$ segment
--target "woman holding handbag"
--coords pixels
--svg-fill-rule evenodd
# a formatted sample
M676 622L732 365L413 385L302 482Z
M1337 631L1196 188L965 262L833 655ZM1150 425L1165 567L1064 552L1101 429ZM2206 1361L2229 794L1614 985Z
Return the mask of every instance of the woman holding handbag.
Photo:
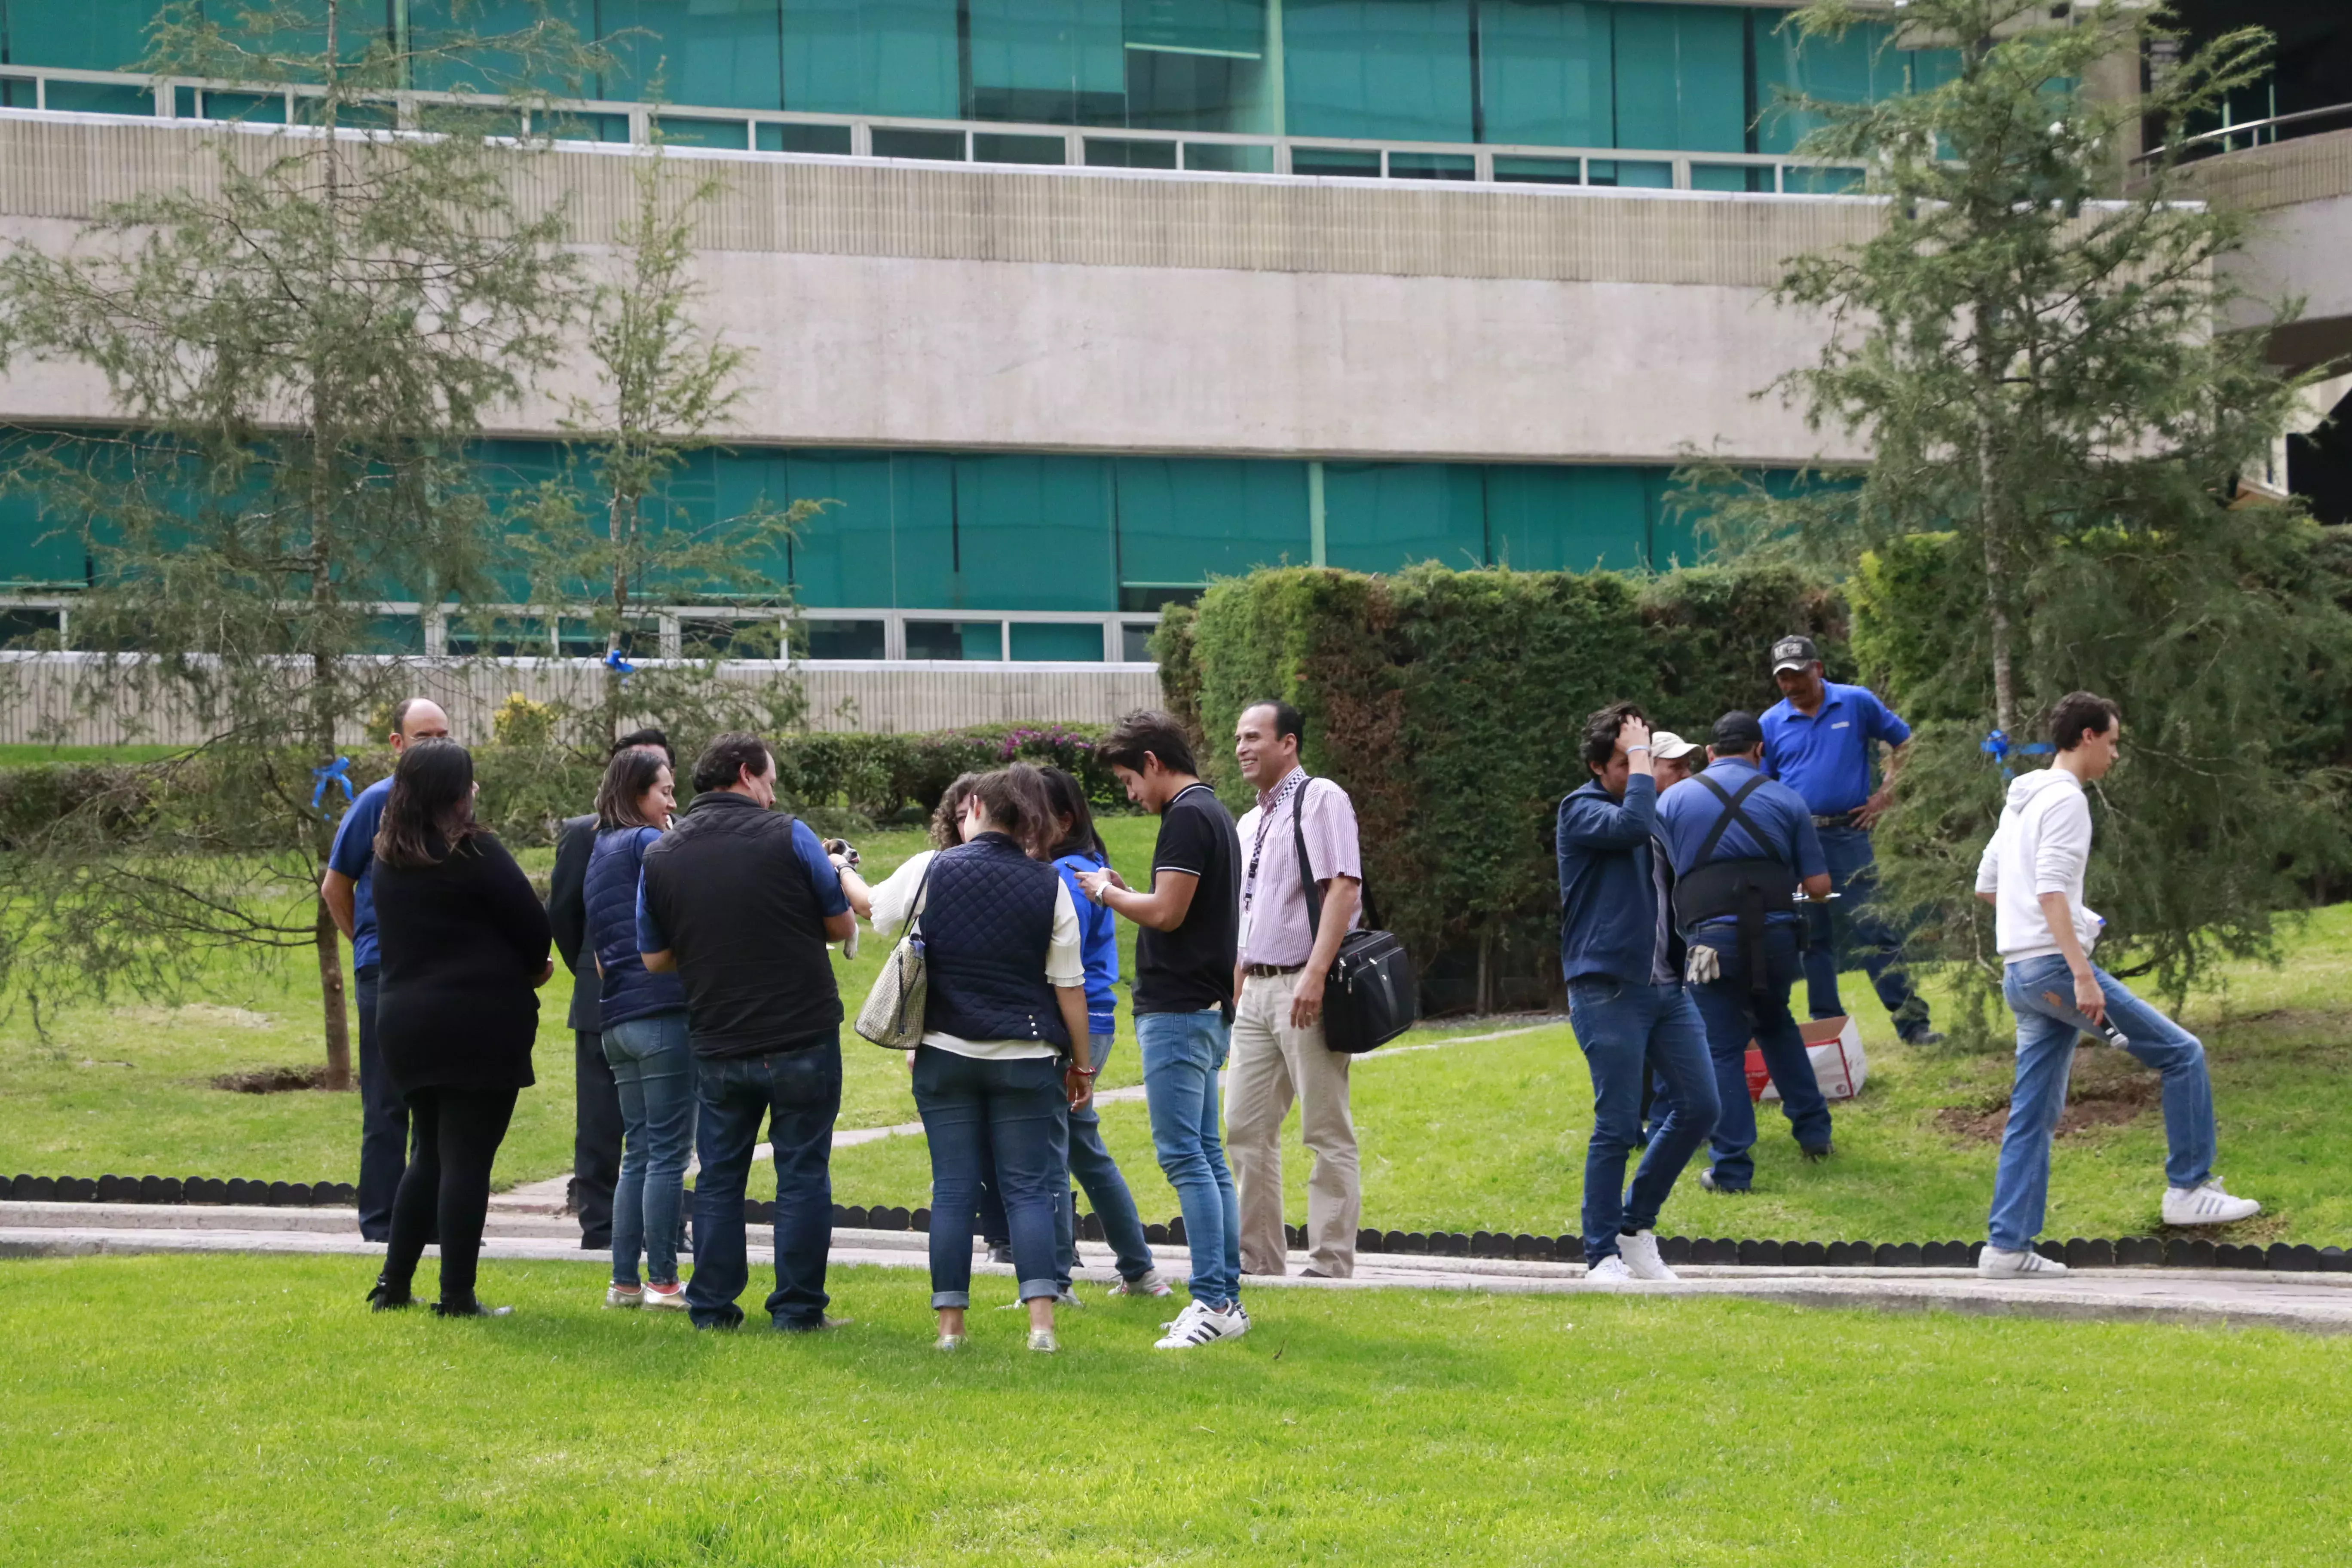
M1058 1291L1055 1194L1067 1182L1067 1112L1091 1101L1093 1075L1081 931L1069 889L1046 857L1059 833L1035 768L1018 765L974 779L957 824L961 845L933 857L913 904L923 952L923 1032L914 1052L914 1091L929 1145L933 1179L929 1258L940 1350L956 1350L965 1342L975 1218L984 1171L1002 1194L1033 1351L1055 1352L1054 1309Z

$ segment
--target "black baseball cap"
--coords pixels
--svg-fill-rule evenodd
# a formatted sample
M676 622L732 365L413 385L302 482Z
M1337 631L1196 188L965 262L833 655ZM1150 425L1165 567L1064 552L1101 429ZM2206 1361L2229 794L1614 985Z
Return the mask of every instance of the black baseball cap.
M1709 745L1714 750L1728 753L1743 753L1762 743L1764 737L1760 723L1755 715L1747 711L1735 710L1723 714L1715 723L1709 735Z
M1799 669L1820 659L1818 649L1811 638L1799 635L1792 635L1778 640L1771 647L1772 667L1774 674L1785 669Z

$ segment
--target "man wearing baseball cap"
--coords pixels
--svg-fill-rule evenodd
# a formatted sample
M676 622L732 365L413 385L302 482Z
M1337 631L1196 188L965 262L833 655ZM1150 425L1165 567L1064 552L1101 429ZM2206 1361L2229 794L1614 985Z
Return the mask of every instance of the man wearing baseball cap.
M1935 1044L1942 1037L1931 1028L1927 1004L1912 988L1901 956L1906 936L1870 905L1876 878L1870 828L1887 807L1912 734L1910 727L1866 687L1826 682L1817 647L1810 637L1791 634L1771 647L1772 674L1784 698L1762 715L1765 773L1797 791L1811 816L1839 903L1809 905L1811 942L1804 958L1809 1015L1815 1019L1844 1016L1837 977L1846 953L1856 951L1901 1038L1911 1044ZM1882 782L1873 790L1873 755L1881 742L1889 747Z
M1651 737L1657 790L1662 795L1674 785L1688 778L1697 766L1704 764L1703 747L1670 731L1657 731Z

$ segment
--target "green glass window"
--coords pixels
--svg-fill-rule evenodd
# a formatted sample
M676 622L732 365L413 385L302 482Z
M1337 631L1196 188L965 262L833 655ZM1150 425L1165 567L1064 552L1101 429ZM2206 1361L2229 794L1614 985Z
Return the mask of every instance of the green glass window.
M1748 13L1730 7L1669 5L1623 5L1616 7L1614 20L1615 146L1665 151L1747 151L1749 85L1746 58Z
M1213 576L1238 575L1260 565L1303 564L1312 558L1306 464L1260 460L1128 458L1114 462L1118 547L1118 572L1123 607L1135 607L1150 595L1198 589Z
M1102 458L1034 456L961 457L953 460L953 534L954 604L1009 610L1095 611L1115 609L1110 464Z
M898 605L895 565L893 459L887 453L797 451L768 460L784 472L781 482L771 486L769 494L782 505L805 500L830 503L804 525L800 537L790 546L787 574L798 602L816 607L889 607Z
M961 661L1003 661L1003 624L999 621L955 621L909 620L905 624L906 657L910 659Z
M1294 135L1467 142L1474 139L1469 0L1291 0L1283 11L1287 130Z
M782 0L782 106L788 110L950 119L961 115L958 7L955 0Z
M1265 63L1267 22L1264 0L1124 0L1125 125L1155 129L1274 132L1280 128L1275 122L1274 84Z
M775 0L597 0L603 41L615 63L604 76L603 97L621 99L658 99L675 104L760 109L781 108L782 40L780 9Z
M969 24L971 74L970 116L976 119L1041 123L1119 123L1124 116L1125 74L1120 0L964 0Z
M1576 146L1610 146L1614 109L1612 54L1612 6L1565 0L1480 0L1478 10L1482 140L1489 142Z
M453 5L452 0L407 0L411 47L428 49L447 44L457 35L483 39L517 37L533 26L540 18L540 9L528 0L479 0L474 4ZM417 86L436 90L499 93L515 85L515 77L525 63L508 51L485 51L469 59L455 54L436 56L419 72ZM558 96L601 96L607 84L570 76L563 63L547 59L531 74L531 86ZM545 16L568 27L578 41L592 42L597 35L594 0L546 0Z
M1800 111L1790 105L1795 97L1853 104L1875 101L1907 90L1910 57L1891 47L1888 28L1868 24L1854 26L1839 37L1802 37L1787 23L1775 26L1767 14L1755 18L1759 152L1790 153L1823 122L1820 115Z
M1495 563L1521 570L1639 570L1648 563L1649 499L1641 470L1616 467L1497 467L1485 470L1487 529Z
M1104 632L1100 623L1025 623L1015 621L1010 626L1011 658L1016 662L1102 662L1104 658Z
M1364 572L1391 573L1413 563L1431 560L1458 570L1478 567L1489 562L1481 469L1468 465L1325 463L1326 557L1329 565Z
M107 71L127 69L145 57L147 26L157 7L148 0L8 0L0 9L6 31L6 60L15 64Z

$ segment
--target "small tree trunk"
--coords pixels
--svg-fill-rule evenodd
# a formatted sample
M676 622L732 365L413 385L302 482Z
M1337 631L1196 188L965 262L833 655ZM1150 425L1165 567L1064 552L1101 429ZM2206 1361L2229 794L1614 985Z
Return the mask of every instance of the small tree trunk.
M322 897L317 900L314 935L321 987L324 1035L327 1057L327 1089L342 1091L353 1086L349 1018L340 952L340 934Z
M1975 411L1976 462L1986 580L1986 597L1998 730L2015 737L2019 717L2013 671L2009 544L2010 531L1997 424L2002 363L1996 331L2000 310L1997 301L1979 300L1975 306L1977 404Z
M608 656L619 652L625 634L630 566L627 546L633 537L634 504L619 489L614 489L608 510L608 527L614 552L612 591L614 623L608 638ZM608 662L604 673L604 738L607 742L617 740L621 732L623 687L620 672Z

